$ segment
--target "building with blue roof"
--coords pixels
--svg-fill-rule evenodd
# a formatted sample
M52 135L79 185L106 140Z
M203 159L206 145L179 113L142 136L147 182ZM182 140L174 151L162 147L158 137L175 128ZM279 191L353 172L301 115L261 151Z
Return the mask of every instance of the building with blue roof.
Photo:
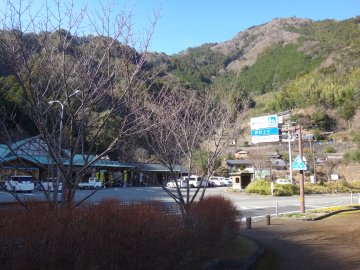
M72 161L69 150L63 149L62 154L63 158L62 162L64 166L74 166L75 170L90 164L88 173L84 180L91 176L98 177L106 183L122 185L122 176L125 171L129 176L129 183L132 185L144 185L153 186L161 183L166 184L167 181L172 180L174 172L179 176L184 174L186 170L180 166L174 166L173 173L164 165L156 163L130 163L107 159L99 159L94 155L90 155L74 154ZM10 175L31 175L38 180L42 180L51 177L56 171L55 161L51 158L47 144L38 136L14 142L10 145L0 144L0 165L1 169L0 174L1 180Z
M0 162L2 178L11 175L31 175L36 179L40 180L48 178L51 174L50 171L54 171L55 162L50 155L47 144L38 136L18 141L10 145L0 144ZM88 174L94 174L94 177L98 173L106 174L110 177L109 175L115 173L121 174L122 171L126 169L131 170L134 166L129 163L111 160L96 160L96 155L87 155L75 154L72 160L70 160L70 151L66 150L62 150L63 159L62 163L66 166L71 165L75 167L82 167L88 164L91 164L91 170Z

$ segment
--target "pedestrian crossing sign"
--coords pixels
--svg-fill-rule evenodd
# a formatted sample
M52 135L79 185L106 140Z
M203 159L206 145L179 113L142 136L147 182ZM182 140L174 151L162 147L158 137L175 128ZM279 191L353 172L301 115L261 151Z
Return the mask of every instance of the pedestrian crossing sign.
M299 155L298 155L294 161L293 165L292 169L293 167L293 170L307 170L306 164L303 162Z

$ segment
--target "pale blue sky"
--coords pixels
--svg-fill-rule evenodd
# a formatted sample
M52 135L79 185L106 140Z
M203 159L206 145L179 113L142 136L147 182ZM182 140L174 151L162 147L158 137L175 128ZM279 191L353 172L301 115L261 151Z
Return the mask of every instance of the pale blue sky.
M133 20L135 33L139 32L143 29L149 27L148 18L153 16L153 11L159 9L160 17L156 26L155 31L150 44L150 51L163 52L169 55L177 53L190 47L195 47L206 43L223 42L232 38L239 32L244 30L252 26L259 25L270 21L275 18L293 17L314 19L312 20L335 19L342 20L360 15L360 0L114 0L118 5L119 10L125 6L132 9L134 14ZM81 3L89 3L88 9L89 13L99 10L98 0L74 0L78 6ZM34 0L32 3L38 5L42 3L46 0ZM9 0L13 2L18 2L21 0ZM3 5L0 2L0 11Z
M233 38L237 33L250 27L268 22L277 17L279 18L295 16L301 18L307 18L315 20L330 19L336 19L340 20L350 18L360 14L360 0L160 0L154 1L146 0L128 1L128 2L137 3L135 9L143 12L146 10L148 15L160 5L160 12L161 16L155 30L150 49L154 51L170 54L176 53L191 47L198 46L205 43L222 42ZM141 24L141 19L136 22Z

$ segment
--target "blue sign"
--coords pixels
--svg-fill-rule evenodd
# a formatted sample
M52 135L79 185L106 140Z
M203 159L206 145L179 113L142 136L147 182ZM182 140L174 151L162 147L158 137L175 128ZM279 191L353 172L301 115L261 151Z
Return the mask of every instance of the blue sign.
M265 116L253 118L250 119L250 123L252 139L252 143L257 144L255 143L271 142L275 142L279 141L278 120L278 119L277 115L268 115L270 116Z
M278 122L277 115L272 115L268 116L265 116L253 118L250 119L250 125L252 130L256 130L265 128L269 128L278 127Z
M268 126L275 126L279 125L277 123L277 116L269 116L268 119Z
M295 170L307 170L307 168L305 164L302 160L299 155L298 155L294 161L292 169Z
M279 133L278 128L265 128L263 129L251 130L251 135L254 136L261 136L274 135L278 135Z

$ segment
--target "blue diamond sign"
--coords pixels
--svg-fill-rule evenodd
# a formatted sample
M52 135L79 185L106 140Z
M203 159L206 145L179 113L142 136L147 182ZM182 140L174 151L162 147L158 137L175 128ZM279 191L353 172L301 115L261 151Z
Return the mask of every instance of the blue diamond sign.
M307 166L306 165L302 160L300 156L298 155L294 161L292 168L294 170L307 170Z

